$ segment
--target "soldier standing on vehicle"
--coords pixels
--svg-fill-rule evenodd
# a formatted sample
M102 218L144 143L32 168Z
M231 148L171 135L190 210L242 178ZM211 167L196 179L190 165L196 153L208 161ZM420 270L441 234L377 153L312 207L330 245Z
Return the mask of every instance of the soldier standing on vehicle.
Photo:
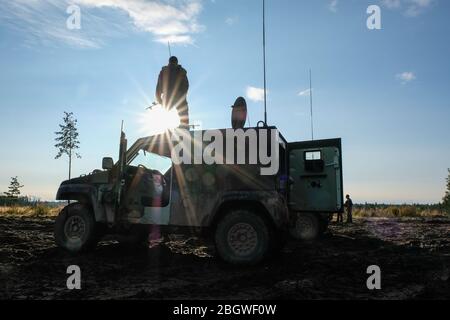
M187 75L187 71L180 65L179 66L177 57L173 56L169 58L169 64L163 67L159 75L156 90L156 99L158 103L162 105L165 109L170 110L175 107L180 118L180 127L189 128L189 123L188 104L186 99L189 86Z
M344 206L346 209L347 216L347 220L346 223L352 223L352 211L353 203L349 195L347 193L346 198L346 200L344 204Z

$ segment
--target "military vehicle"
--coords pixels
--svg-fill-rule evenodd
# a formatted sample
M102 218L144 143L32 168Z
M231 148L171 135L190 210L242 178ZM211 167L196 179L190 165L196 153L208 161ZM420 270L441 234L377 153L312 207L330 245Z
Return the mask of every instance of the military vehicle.
M148 241L149 230L168 230L185 227L214 240L218 256L225 261L234 264L255 264L280 249L289 231L296 239L313 240L326 230L330 214L343 211L341 139L335 139L288 143L276 127L264 127L276 131L275 147L278 152L278 171L272 175L261 175L262 163L229 164L222 160L212 164L194 162L177 164L173 160L173 131L139 139L128 149L125 134L121 133L118 162L114 163L112 158L103 158L102 170L95 170L90 174L62 182L57 193L57 200L76 200L64 208L57 218L55 226L55 238L57 245L71 252L78 252L92 249L105 233L113 233L125 235L135 243ZM192 130L187 133L203 152L206 147L204 141L196 141L194 137L208 135L210 130ZM233 140L235 150L239 148L237 144L244 143L246 148L254 146L248 138L243 141ZM244 134L254 129L258 140L266 138L260 135L261 127L243 129ZM214 131L226 134L228 128ZM249 160L249 152L244 159Z

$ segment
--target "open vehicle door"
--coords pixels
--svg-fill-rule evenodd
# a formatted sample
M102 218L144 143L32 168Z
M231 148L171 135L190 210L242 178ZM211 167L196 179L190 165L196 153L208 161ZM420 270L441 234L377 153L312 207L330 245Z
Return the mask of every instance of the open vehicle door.
M289 207L292 211L301 212L313 212L330 213L343 211L343 194L342 163L341 139L329 139L327 140L320 140L290 143L288 146L289 160L289 177L290 185L288 193L288 199Z

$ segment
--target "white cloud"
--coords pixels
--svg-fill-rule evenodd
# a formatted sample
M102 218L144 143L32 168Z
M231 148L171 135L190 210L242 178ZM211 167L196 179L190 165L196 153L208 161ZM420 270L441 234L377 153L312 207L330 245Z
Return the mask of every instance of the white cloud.
M225 19L225 23L230 26L234 25L238 20L238 17L236 16L232 17L228 17Z
M415 17L419 15L433 4L436 0L381 0L381 4L388 9L399 10L401 9L405 15L411 17Z
M55 42L62 43L81 48L96 48L101 45L101 41L92 34L88 35L84 30L69 30L66 26L66 19L70 16L65 12L68 6L67 2L55 0L45 0L47 1L34 0L30 1L22 0L3 2L0 14L0 25L8 27L17 32L23 33L25 38L25 44L32 45L39 43L49 45ZM97 23L101 19L91 19L90 15L87 14L81 18L85 25L85 29Z
M399 0L382 0L382 4L386 7L390 9L399 8L401 4L401 1Z
M418 16L420 14L428 7L430 6L433 0L409 0L410 4L407 8L405 12L406 15L412 17Z
M410 2L419 6L425 7L430 5L434 0L409 0Z
M85 6L101 8L105 7L122 10L131 18L134 24L139 30L151 33L155 36L155 40L159 42L166 43L170 41L174 43L193 43L192 35L199 32L203 31L204 27L198 23L197 18L202 10L202 0L173 0L157 1L135 0L74 0L75 3Z
M309 96L311 91L312 91L312 89L308 89L310 88L306 89L302 91L301 90L298 94L298 96Z
M246 94L247 98L255 102L259 102L264 101L264 89L250 86L248 86L246 90Z
M117 36L124 36L132 30L136 30L152 34L155 41L165 43L169 41L174 44L192 44L194 34L201 32L205 29L198 21L198 17L203 7L203 0L16 0L2 3L2 9L0 13L0 25L11 28L24 34L28 44L37 44L53 45L62 43L79 48L97 48L102 46L106 39ZM69 16L66 12L67 7L72 4L80 5L81 11L81 30L70 30L66 28L66 20ZM133 25L123 23L119 24L116 19L104 19L106 13L115 13L113 12L125 14Z
M412 72L402 72L404 73L397 74L396 77L397 79L401 80L402 83L405 84L412 81L416 79L416 75Z
M329 3L328 8L329 10L333 12L337 12L337 10L338 0L333 0Z

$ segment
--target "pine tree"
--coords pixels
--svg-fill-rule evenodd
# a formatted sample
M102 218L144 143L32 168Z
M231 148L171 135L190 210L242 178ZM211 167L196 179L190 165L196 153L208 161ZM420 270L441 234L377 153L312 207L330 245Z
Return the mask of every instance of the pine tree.
M4 192L5 195L9 198L18 199L20 195L20 189L24 186L19 183L18 178L16 175L15 177L11 177L11 181L9 186L8 188L8 192Z
M450 169L448 169L448 176L446 180L447 182L445 195L443 199L443 205L445 209L446 209L449 214L450 212Z
M54 147L58 148L58 153L55 157L55 159L60 158L64 154L68 156L69 160L69 180L71 177L72 159L73 155L80 159L82 157L74 150L79 149L78 131L76 125L77 121L74 117L72 112L64 112L63 123L59 125L61 131L55 132L56 136L55 141L57 142Z

